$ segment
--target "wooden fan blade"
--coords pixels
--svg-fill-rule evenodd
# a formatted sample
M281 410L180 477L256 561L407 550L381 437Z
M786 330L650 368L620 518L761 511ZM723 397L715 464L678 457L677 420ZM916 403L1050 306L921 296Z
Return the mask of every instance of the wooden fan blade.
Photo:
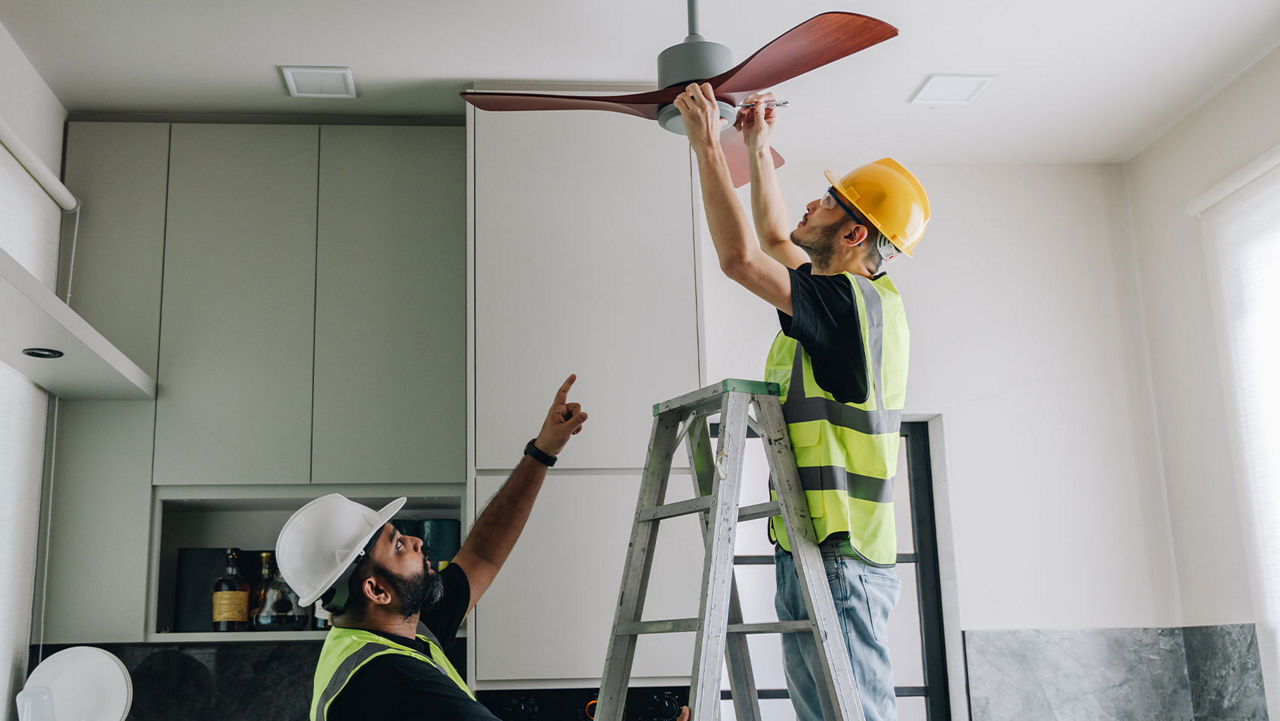
M628 114L655 121L661 106L671 103L680 92L680 87L625 95L603 96L587 96L529 93L520 93L465 91L459 94L465 101L480 109L491 111L580 110L600 110Z
M735 188L741 187L750 182L750 152L747 147L742 133L731 126L721 133L721 145L730 174L732 183ZM785 161L777 151L771 149L774 168L780 168Z
M896 36L898 32L895 27L877 19L855 13L829 12L818 15L788 31L766 45L737 66L708 81L717 93L745 93L768 88Z

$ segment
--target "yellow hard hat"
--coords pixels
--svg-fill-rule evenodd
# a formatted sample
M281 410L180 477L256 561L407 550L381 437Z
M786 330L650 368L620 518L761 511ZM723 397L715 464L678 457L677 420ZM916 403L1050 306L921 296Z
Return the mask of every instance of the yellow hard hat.
M884 158L854 169L839 179L829 170L824 173L834 188L901 251L910 256L923 234L930 217L929 201L924 188L910 171L891 158Z

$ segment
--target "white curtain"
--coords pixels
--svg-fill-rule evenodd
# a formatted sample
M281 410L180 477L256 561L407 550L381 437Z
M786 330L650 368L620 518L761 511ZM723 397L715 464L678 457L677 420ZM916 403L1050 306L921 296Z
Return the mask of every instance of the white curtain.
M24 681L30 635L32 594L34 587L47 403L46 394L6 365L0 364L0 559L0 671L0 719L9 719L15 710L13 699ZM0 247L52 289L55 282L61 211L4 148L0 146Z
M1271 718L1280 718L1280 165L1276 165L1201 213L1210 276L1218 286L1215 298L1228 406L1231 412L1231 432L1242 517L1250 537L1247 545L1258 636Z

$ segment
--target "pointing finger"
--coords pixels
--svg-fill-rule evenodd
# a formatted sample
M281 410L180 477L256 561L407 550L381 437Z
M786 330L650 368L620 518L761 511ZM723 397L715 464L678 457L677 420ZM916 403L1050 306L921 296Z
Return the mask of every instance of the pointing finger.
M554 404L558 406L565 404L568 393L576 380L576 374L570 374L556 393Z

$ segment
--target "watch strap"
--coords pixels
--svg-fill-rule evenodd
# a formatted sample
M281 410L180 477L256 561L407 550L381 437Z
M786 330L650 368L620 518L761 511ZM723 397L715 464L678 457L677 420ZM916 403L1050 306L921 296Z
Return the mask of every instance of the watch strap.
M535 443L536 438L529 441L524 449L524 454L531 457L536 461L548 467L553 467L557 461L557 456L551 455L546 453L537 447Z

